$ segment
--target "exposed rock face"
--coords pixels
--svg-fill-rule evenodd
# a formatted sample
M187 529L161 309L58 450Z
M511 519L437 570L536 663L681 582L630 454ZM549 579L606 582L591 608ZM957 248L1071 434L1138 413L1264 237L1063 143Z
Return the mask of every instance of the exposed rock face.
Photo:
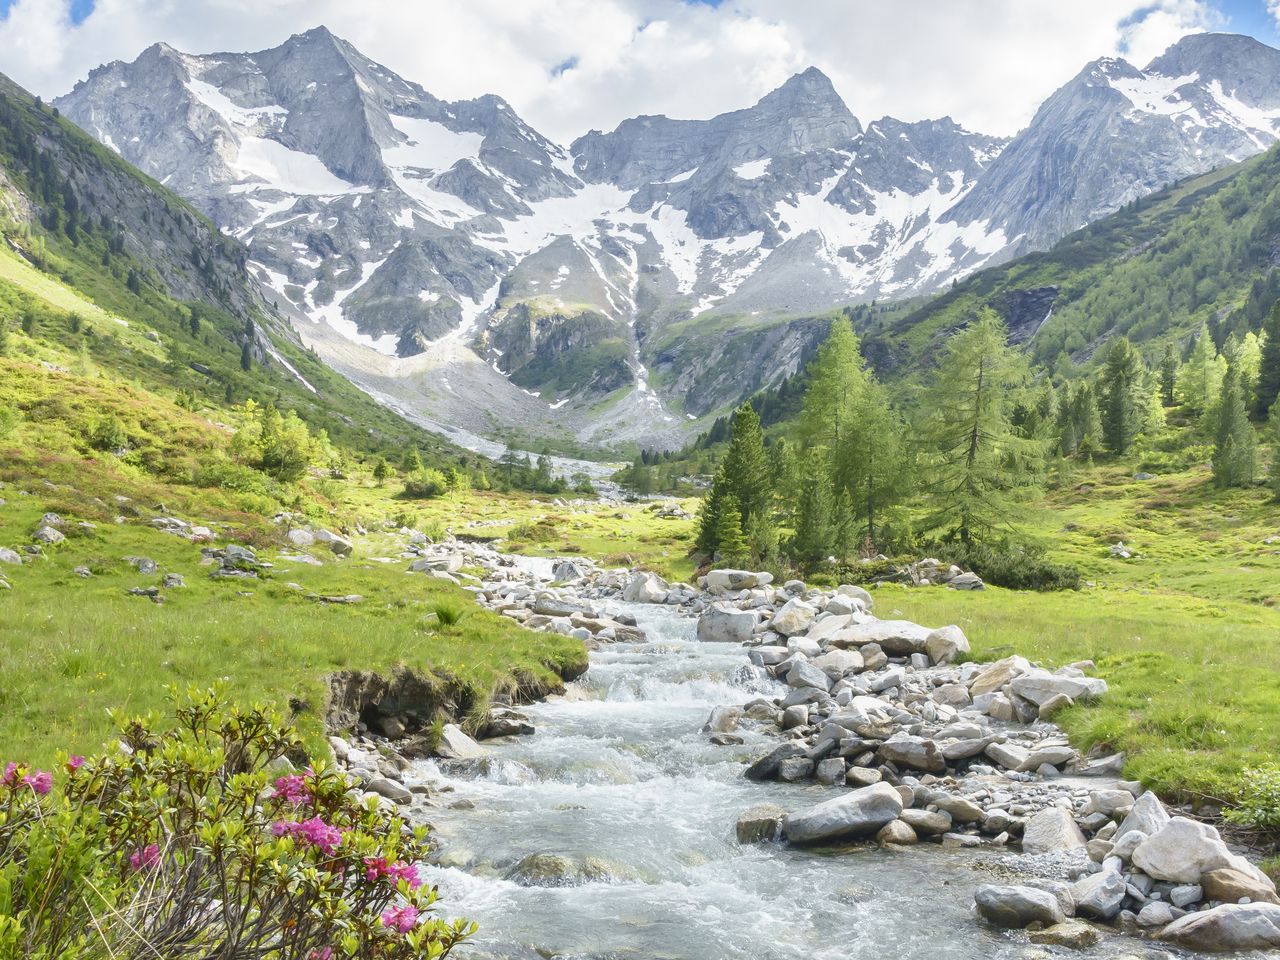
M351 45L319 27L265 52L192 56L156 44L132 63L101 66L57 104L75 122L186 197L249 246L256 277L330 361L368 387L412 405L414 412L480 432L494 429L488 413L531 434L569 432L584 442L636 439L647 445L675 445L706 416L796 371L826 331L817 316L837 304L928 293L986 264L1037 249L1175 179L1259 152L1276 139L1278 52L1245 37L1189 36L1142 70L1120 60L1098 60L1045 102L1028 128L1010 142L965 130L950 120L858 120L818 69L805 70L751 106L702 121L643 116L583 136L566 149L543 138L496 96L448 104L362 55ZM1056 290L1042 287L1003 305L1015 339L1029 338L1051 309ZM390 355L416 361L392 366Z

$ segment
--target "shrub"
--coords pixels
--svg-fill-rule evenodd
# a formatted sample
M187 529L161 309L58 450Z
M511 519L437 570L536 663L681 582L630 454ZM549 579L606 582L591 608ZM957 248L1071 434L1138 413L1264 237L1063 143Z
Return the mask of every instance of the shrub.
M404 496L416 499L430 499L440 496L445 493L448 488L448 481L444 474L438 470L427 468L415 472L405 479Z
M264 708L232 709L216 690L190 694L175 706L173 727L157 730L152 718L122 721L120 745L91 760L68 757L60 790L51 774L9 763L0 787L0 956L68 960L147 957L306 960L443 957L475 930L465 921L447 923L428 915L437 893L420 882L415 864L427 855L426 829L407 831L397 815L359 797L345 775L318 762L296 774L283 758L303 755L293 731Z
M505 536L509 542L524 541L535 543L548 543L558 538L558 533L555 525L546 521L541 521L534 523L523 523L512 526Z
M128 436L120 422L114 416L104 415L96 420L90 430L88 441L93 448L102 451L112 451L127 447L129 440Z
M1226 819L1234 823L1263 829L1269 831L1280 831L1280 765L1272 764L1245 770L1243 779L1244 785L1237 806L1225 813Z
M937 555L939 559L975 571L986 583L1011 589L1047 591L1080 589L1082 582L1080 571L1073 566L1049 561L1046 557L1044 548L1036 544L1002 541L993 544L976 543L966 547L959 543L934 544L926 547L926 551Z

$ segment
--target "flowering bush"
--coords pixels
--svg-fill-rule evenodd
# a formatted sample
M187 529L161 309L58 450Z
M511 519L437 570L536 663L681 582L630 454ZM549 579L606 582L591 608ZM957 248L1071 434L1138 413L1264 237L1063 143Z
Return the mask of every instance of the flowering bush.
M78 960L85 958L196 958L292 960L444 958L475 930L467 921L448 923L430 914L438 892L422 882L415 865L427 855L426 829L410 829L396 814L355 792L344 774L318 762L297 773L285 757L302 758L302 746L292 731L264 708L233 709L217 690L187 694L174 708L175 725L158 731L154 718L121 720L121 741L101 757L68 757L58 784L51 773L10 762L0 780L0 957Z

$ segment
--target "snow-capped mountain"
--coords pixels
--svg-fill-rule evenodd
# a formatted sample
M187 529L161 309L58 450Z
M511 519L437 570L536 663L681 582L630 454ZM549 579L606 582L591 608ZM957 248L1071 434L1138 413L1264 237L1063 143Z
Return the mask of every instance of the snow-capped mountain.
M157 44L134 61L103 66L56 103L66 115L135 164L190 199L248 245L256 275L320 353L366 388L415 416L485 434L570 437L587 442L678 443L693 423L794 369L823 329L807 317L846 303L926 294L975 269L1036 248L1172 180L1258 152L1276 139L1280 114L1280 53L1245 37L1189 36L1142 71L1120 60L1099 60L1047 100L1028 128L1010 142L966 131L949 119L908 123L886 117L863 126L816 68L802 72L752 106L706 120L635 117L608 134L593 130L566 149L541 137L496 96L448 104L372 61L321 27L260 53L190 56Z

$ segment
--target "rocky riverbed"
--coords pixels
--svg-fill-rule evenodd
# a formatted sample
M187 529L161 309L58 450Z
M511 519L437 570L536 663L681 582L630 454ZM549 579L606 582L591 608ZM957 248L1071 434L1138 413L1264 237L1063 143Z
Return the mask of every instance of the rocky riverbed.
M967 663L968 640L956 626L933 628L875 616L875 595L853 585L820 591L747 571L713 571L696 586L665 583L653 574L603 570L583 561L530 561L503 556L484 544L432 544L410 536L404 559L419 573L456 579L462 567L484 569L483 580L469 584L479 602L528 626L578 636L593 650L591 670L560 699L519 709L499 704L483 733L497 738L481 744L449 726L437 759L411 762L344 745L375 791L435 824L444 843L435 879L494 931L493 956L815 956L813 942L846 930L831 882L874 875L884 882L842 915L859 928L876 905L901 920L902 871L914 875L915 894L965 920L935 933L958 947L931 951L938 956L1004 955L1006 946L1089 947L1107 934L1097 951L1240 950L1280 948L1280 903L1269 878L1225 844L1214 828L1168 808L1138 784L1121 780L1122 756L1078 753L1051 720L1056 709L1108 695L1087 661L1049 670L1015 656L990 664ZM598 927L622 890L666 902L679 888L685 897L671 917L722 928L741 909L763 909L768 947L722 934L720 949L670 939L651 904L607 933ZM765 860L778 882L808 882L815 890L810 903L798 891L752 887ZM780 906L798 910L793 929L774 926ZM748 902L726 903L715 884L727 884ZM539 922L544 910L558 912L564 924Z

